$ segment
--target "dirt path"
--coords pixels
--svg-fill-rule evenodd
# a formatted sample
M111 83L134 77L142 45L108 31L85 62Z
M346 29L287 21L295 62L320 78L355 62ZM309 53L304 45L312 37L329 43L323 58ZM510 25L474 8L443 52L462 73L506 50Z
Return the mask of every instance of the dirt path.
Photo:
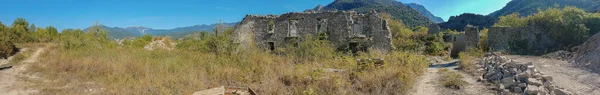
M440 86L435 82L437 82L439 78L438 69L436 68L427 68L427 71L422 76L417 79L417 82L409 92L411 92L407 95L443 95L440 93L441 91L438 86Z
M450 61L436 61L440 63L435 63L430 66L424 74L417 79L417 82L409 92L408 95L496 95L494 91L487 88L490 88L481 83L476 81L476 77L472 76L456 70L458 67L458 63L457 65L458 60L452 60ZM464 87L464 89L458 90L449 89L442 86L440 82L441 74L437 72L442 69L447 69L452 72L459 72L464 78L462 79L470 84Z
M23 70L24 71L27 69L28 63L32 63L36 62L38 57L44 50L43 48L38 48L35 53L31 56L23 61L21 64L16 65L9 69L1 70L0 73L0 94L5 95L15 95L32 94L38 92L37 90L28 89L26 86L31 84L30 83L24 82L24 79L31 76L23 74ZM7 63L1 63L3 64L7 64L12 58L8 59L5 59L1 61ZM22 51L27 51L27 49L23 49Z
M534 56L506 56L512 59L522 62L532 62L537 67L535 68L544 73L553 77L553 83L557 86L565 89L574 93L578 95L600 95L600 75L581 69L573 67L571 64L565 61L550 59L543 58Z

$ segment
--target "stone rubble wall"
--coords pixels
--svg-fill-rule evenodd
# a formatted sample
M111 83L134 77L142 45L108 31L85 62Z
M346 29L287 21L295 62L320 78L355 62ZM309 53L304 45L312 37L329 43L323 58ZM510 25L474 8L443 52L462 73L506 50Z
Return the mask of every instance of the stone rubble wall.
M552 84L553 78L535 69L534 63L530 63L516 62L516 61L503 56L499 56L495 54L489 53L477 64L483 69L479 69L484 72L484 73L479 80L485 82L493 83L497 86L497 90L502 94L506 94L510 92L518 93L522 93L528 95L571 95L571 93L563 89L559 88Z
M349 47L349 42L359 42L369 48L385 52L390 52L393 48L391 44L391 33L387 25L387 21L383 20L375 11L367 14L358 14L352 11L338 11L327 12L296 12L283 14L279 16L273 15L262 16L258 15L248 15L234 27L234 35L235 41L243 46L255 45L260 48L267 49L271 47L270 44L273 44L275 48L285 47L290 43L296 43L299 41L305 40L308 36L317 37L321 33L327 33L327 40L331 41L333 45L340 49ZM361 41L355 41L357 37ZM271 26L274 30L269 30ZM272 26L268 23L273 22Z
M490 47L492 51L515 52L523 54L541 55L554 50L557 46L556 42L550 38L550 34L541 30L541 29L532 26L535 25L528 25L528 26L516 28L503 26L494 26L489 29L488 36L488 42Z

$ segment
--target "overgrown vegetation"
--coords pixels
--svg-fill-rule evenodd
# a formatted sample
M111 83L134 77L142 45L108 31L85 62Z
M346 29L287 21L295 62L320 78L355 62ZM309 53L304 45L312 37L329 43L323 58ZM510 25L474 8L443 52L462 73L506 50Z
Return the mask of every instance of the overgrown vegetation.
M473 74L476 72L477 68L476 66L478 58L480 58L484 57L484 53L481 49L473 48L468 48L466 52L460 52L459 55L460 63L459 68L460 66L461 71L466 72L472 74Z
M451 44L443 42L443 34L428 34L428 28L426 27L419 26L412 29L407 27L399 20L393 19L390 14L384 13L380 13L381 17L387 20L389 28L392 33L392 42L394 46L396 51L402 51L421 52L428 55L441 56L448 56L447 52L447 48L449 48Z
M465 86L469 84L469 83L463 80L462 81L463 76L457 72L453 71L449 71L448 69L442 69L437 72L442 75L441 78L441 84L445 87L453 89L461 89Z
M98 23L86 31L78 29L67 30L57 33L55 28L51 27L28 30L27 22L23 19L18 19L12 27L3 29L1 38L13 40L20 44L38 42L46 43L45 50L40 56L37 63L31 64L28 73L37 73L43 78L53 81L40 83L33 86L41 89L42 94L81 94L90 89L99 90L101 94L190 94L197 91L220 86L232 86L251 87L261 94L307 94L311 95L352 94L402 94L413 86L415 78L421 74L428 65L424 55L410 51L399 50L389 53L367 53L361 52L357 55L343 53L343 51L336 51L327 40L319 40L319 36L303 38L296 44L292 43L281 51L271 51L255 48L241 48L231 41L232 29L227 29L217 34L204 33L179 40L172 41L167 37L154 37L150 35L124 40L119 43L110 40L106 31ZM436 39L427 37L426 27L412 29L404 28L411 34L396 34L409 39L414 39L421 47L424 43L423 39ZM175 50L144 50L146 45L157 39L167 39L165 43L178 43ZM355 59L367 59L370 58L385 58L385 66L376 66L372 63L360 63ZM16 60L21 60L29 55L19 54ZM333 68L343 72L330 72ZM418 50L406 48L406 50Z
M539 10L539 12L531 16L525 17L519 17L519 14L514 14L502 16L500 20L496 25L497 26L523 27L530 26L537 27L550 34L551 39L557 43L558 49L568 49L575 46L583 43L590 36L600 31L600 29L595 27L594 25L598 25L600 22L600 17L599 13L587 13L583 10L575 7L570 7L568 6L561 9L559 8L548 8L545 10ZM527 44L517 40L510 43L513 43L511 47L519 48L521 44Z

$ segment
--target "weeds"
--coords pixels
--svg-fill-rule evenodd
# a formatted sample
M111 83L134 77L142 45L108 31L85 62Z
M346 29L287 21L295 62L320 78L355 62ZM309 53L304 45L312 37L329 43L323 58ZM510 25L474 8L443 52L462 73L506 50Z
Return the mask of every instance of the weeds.
M477 70L476 63L478 58L482 58L483 56L483 51L475 48L470 48L465 52L463 52L459 53L460 65L461 71L466 72L472 74L476 73L476 68Z
M72 49L56 47L61 45L56 45L44 55L40 57L43 62L32 66L31 71L39 73L49 79L55 79L59 82L40 85L45 93L53 94L62 93L71 94L80 93L72 89L80 89L85 87L77 87L57 89L53 87L69 84L81 84L91 82L105 89L104 94L190 94L197 91L220 86L245 86L253 88L261 94L315 94L319 95L342 94L401 94L410 88L415 79L427 66L424 56L407 52L396 52L388 54L362 54L363 56L352 56L331 52L309 53L313 51L321 51L325 49L308 50L306 54L317 54L317 56L296 57L300 55L283 56L260 50L247 50L243 52L234 52L229 56L219 56L213 52L178 50L178 49L170 51L162 50L147 51L139 48L126 46L107 49L89 48ZM371 58L369 57L386 58L386 66L365 71L357 70L358 66L356 62L356 58ZM344 72L324 72L324 68L332 68L344 70Z
M442 69L438 72L442 74L441 81L442 85L445 87L453 89L461 89L466 85L468 85L469 84L465 81L461 79L464 77L457 72L451 71L450 71L446 69Z

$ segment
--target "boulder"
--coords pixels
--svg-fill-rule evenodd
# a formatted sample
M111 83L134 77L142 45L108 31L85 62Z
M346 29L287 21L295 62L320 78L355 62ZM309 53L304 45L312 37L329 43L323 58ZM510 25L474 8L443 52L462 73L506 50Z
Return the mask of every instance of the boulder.
M571 93L563 89L554 89L553 91L554 95L573 95Z
M517 86L522 88L526 88L528 85L525 83L519 83Z
M522 82L526 82L529 78L530 77L529 74L525 73L519 73L521 74L517 74L517 79Z
M537 86L532 85L528 85L525 91L525 94L530 95L538 95L539 92L540 94L540 90L541 88Z
M499 80L503 77L499 74L495 74L493 75L486 80L488 80L492 81L497 80Z
M513 76L513 74L512 74L507 70L503 70L502 72L503 76L502 77L504 78Z
M530 78L529 80L528 78L527 84L532 85L538 86L542 86L544 84L542 82L536 79Z
M493 76L494 75L495 75L497 74L493 71L490 71L486 72L483 76L483 78L487 79Z
M553 78L551 76L547 75L543 75L542 78L544 81L553 81Z
M517 85L517 83L513 77L510 77L502 79L501 83L505 86L510 87Z
M512 86L512 90L516 93L523 93L523 89L520 87L515 87L517 86L513 87Z

